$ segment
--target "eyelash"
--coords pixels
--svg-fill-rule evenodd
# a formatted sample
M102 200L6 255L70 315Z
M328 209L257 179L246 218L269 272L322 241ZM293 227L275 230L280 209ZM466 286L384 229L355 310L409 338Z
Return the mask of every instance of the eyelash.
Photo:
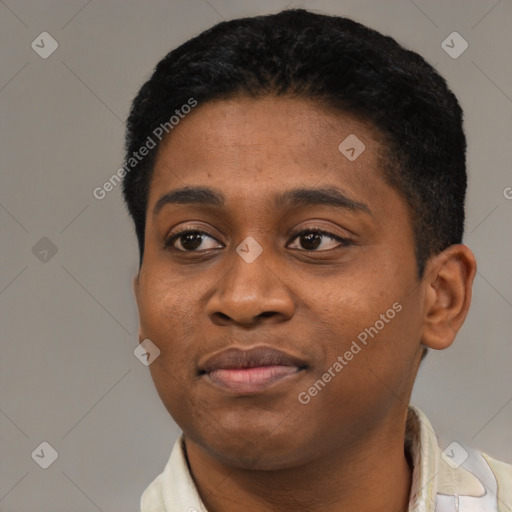
M296 239L307 234L314 234L324 236L330 238L330 239L340 243L340 246L330 249L318 251L317 250L297 249L293 249L308 252L325 252L331 250L336 250L354 244L349 240L318 228L307 228L293 234L287 245ZM202 252L197 250L188 250L176 249L173 245L175 241L184 236L190 234L194 234L205 235L215 240L217 240L212 235L204 231L196 229L186 229L173 234L165 241L164 248L168 250L175 250L184 253Z

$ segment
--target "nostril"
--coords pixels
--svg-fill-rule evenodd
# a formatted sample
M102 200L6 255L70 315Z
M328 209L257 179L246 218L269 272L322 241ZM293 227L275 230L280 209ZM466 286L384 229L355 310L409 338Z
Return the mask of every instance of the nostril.
M260 313L258 316L266 318L266 317L270 317L275 315L276 313L271 311L267 311L267 312Z

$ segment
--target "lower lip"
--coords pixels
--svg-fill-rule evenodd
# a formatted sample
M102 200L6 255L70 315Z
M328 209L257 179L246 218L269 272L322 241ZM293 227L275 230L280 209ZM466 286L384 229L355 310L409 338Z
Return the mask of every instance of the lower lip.
M299 367L275 365L277 366L269 366L249 368L229 369L221 369L215 370L207 374L212 382L222 387L237 393L252 393L264 390L278 382L285 380L299 373Z

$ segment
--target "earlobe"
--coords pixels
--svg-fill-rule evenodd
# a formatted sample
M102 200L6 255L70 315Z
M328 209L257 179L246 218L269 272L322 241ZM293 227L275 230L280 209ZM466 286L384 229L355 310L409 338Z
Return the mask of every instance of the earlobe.
M449 247L431 259L425 271L425 295L422 337L422 344L438 351L449 347L455 339L456 335L464 323L471 303L472 287L476 271L476 260L471 250L463 244L457 244Z

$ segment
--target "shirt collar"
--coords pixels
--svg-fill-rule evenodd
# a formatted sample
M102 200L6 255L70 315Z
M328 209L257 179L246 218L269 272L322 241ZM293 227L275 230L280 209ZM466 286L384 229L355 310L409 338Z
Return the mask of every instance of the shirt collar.
M409 512L430 512L448 510L448 507L441 506L439 497L442 497L441 502L450 501L455 501L455 497L461 496L480 497L486 494L485 488L475 475L460 465L449 464L447 456L442 453L432 426L423 412L414 406L409 406L406 429L405 446L413 462L413 472L409 505Z

